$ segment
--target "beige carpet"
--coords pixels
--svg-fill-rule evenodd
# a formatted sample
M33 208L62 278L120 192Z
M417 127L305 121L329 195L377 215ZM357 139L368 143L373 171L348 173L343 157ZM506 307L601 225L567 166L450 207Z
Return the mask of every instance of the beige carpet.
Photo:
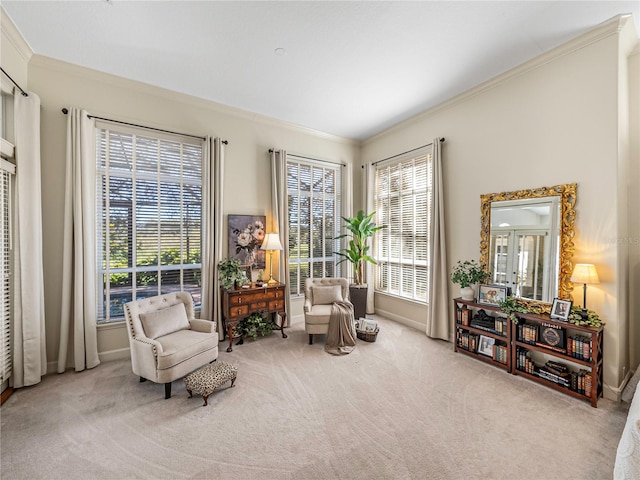
M454 352L451 344L431 340L420 332L380 318L381 330L376 343L359 342L353 354L337 357L324 352L322 336L310 347L302 324L293 325L286 340L277 335L248 342L227 354L222 343L219 359L239 366L236 387L220 389L209 397L209 407L202 407L201 397L188 398L182 381L174 382L172 399L164 400L164 387L150 382L140 384L127 361L106 362L89 372L48 375L40 385L19 390L1 407L1 479L186 479L190 478L241 479L602 479L611 478L617 443L623 428L627 407L602 399L598 408Z

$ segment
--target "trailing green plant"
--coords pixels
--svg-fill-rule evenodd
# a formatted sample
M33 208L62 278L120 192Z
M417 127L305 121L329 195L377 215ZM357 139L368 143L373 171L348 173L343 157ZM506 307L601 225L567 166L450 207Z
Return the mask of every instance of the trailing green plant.
M521 313L525 314L529 313L541 315L541 314L545 313L545 307L541 305L536 305L522 302L516 297L511 296L506 298L498 303L499 308L501 309L514 324L518 324L518 320L517 313Z
M271 334L275 325L272 320L265 316L264 312L255 312L248 316L238 322L238 329L242 335L251 337L255 340L258 336L265 336Z
M218 262L218 277L224 289L230 289L237 282L242 282L246 279L244 271L240 267L240 262L236 259L229 259Z
M467 260L463 262L459 260L452 270L451 279L454 284L458 284L463 288L469 287L471 285L479 283L485 280L490 275L485 270L481 268L475 260Z
M597 313L591 310L587 310L587 317L584 319L581 313L582 311L581 307L573 306L569 315L568 320L571 323L580 326L585 326L590 327L599 328L605 324L599 317Z
M369 248L366 244L368 238L372 237L375 232L387 227L386 225L380 226L376 226L373 220L375 211L370 214L366 215L360 209L355 217L341 217L346 222L344 226L350 233L345 233L334 238L340 239L350 235L349 246L339 252L334 252L343 258L337 263L339 264L345 261L351 262L354 267L354 283L361 286L364 282L364 266L366 262L377 264L376 260L368 254Z

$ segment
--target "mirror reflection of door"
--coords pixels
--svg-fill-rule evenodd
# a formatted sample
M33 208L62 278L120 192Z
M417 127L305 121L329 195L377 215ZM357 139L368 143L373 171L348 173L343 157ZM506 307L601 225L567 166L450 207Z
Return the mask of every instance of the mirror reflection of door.
M491 224L489 270L492 275L492 283L511 287L513 296L540 301L551 302L556 295L558 277L557 266L559 234L559 204L557 196L540 199L494 202L491 209Z

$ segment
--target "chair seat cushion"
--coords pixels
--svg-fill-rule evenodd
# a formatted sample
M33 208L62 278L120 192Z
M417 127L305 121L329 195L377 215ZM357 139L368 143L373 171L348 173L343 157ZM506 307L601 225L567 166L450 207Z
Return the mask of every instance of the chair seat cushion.
M178 304L162 309L147 313L142 313L139 315L145 334L149 338L154 339L181 330L190 328L184 303L178 303Z
M216 348L218 340L217 336L209 333L198 332L193 330L179 330L179 331L163 336L157 338L156 341L160 343L163 351L158 354L158 362L157 369L162 370L171 368L203 352Z
M315 305L311 308L310 312L305 313L305 320L306 324L314 325L317 324L328 324L330 320L332 304L328 305Z

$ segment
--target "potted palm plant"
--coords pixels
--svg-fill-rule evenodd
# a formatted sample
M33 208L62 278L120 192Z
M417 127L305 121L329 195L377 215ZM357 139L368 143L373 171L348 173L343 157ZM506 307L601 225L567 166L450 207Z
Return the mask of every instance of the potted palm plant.
M368 238L372 237L375 232L387 226L376 226L373 219L375 212L366 215L361 209L355 217L342 217L345 223L344 227L349 231L335 238L338 239L350 237L348 247L343 249L335 253L343 258L337 264L347 261L353 264L354 274L354 282L350 287L350 297L351 301L354 306L354 315L356 319L366 316L366 298L367 286L364 282L364 268L366 262L377 264L377 262L368 252L370 247L366 244Z

